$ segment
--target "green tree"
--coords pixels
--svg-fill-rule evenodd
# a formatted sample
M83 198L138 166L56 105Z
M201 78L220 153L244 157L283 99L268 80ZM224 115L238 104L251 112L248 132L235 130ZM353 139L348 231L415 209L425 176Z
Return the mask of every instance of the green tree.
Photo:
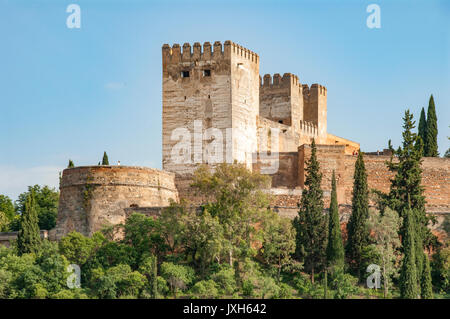
M437 119L435 105L433 95L431 95L429 100L429 104L427 112L426 133L424 144L425 148L424 149L424 156L431 157L438 157L438 151L437 136L438 132L437 123Z
M291 263L291 254L295 252L295 242L296 234L294 229L290 220L281 217L273 212L273 217L269 218L265 226L264 238L261 250L262 256L265 262L276 269L277 277L277 282L279 282L282 268Z
M430 262L428 256L425 254L423 254L424 261L423 263L424 265L422 274L421 279L421 298L424 299L431 299L433 298L432 287L432 282L431 273Z
M194 209L192 209L190 214L184 217L183 221L185 225L183 232L183 242L184 252L188 258L188 260L191 260L195 268L199 271L201 276L204 276L208 265L209 265L214 261L220 262L225 251L230 249L229 241L224 238L224 229L219 220L218 216L213 217L206 209L202 212L198 212Z
M74 162L70 159L69 158L68 168L72 168L75 167Z
M445 158L450 158L450 148L448 148L444 155ZM446 137L449 139L450 141L450 137Z
M414 235L415 237L414 217L411 208L404 210L404 237L403 244L404 256L402 262L401 272L400 277L400 292L401 298L408 299L416 299L420 294L417 278L417 270L415 258L415 242Z
M182 241L184 240L184 236L185 224L186 216L188 216L192 213L183 199L179 203L171 201L169 206L162 210L161 215L159 218L159 221L161 225L161 236L164 240L166 246L172 254L174 254L181 249Z
M320 270L324 264L326 257L327 231L326 217L324 214L323 193L321 186L322 175L316 153L316 146L314 138L311 145L311 156L307 163L305 185L302 195L298 213L293 222L297 232L296 241L296 256L299 260L304 262L305 270L311 274L311 279L313 283L316 270Z
M77 232L73 231L68 234L59 240L59 249L60 253L66 257L70 263L78 264L81 267L90 259L94 258L96 253L101 246L106 242L106 238L102 234L98 232L94 233L91 237L87 237Z
M396 251L401 245L398 234L402 221L397 212L387 208L383 214L375 210L369 210L369 218L367 222L370 233L374 239L374 243L371 245L377 253L381 261L382 274L384 290L384 297L387 298L391 281L391 279L397 275L396 261L397 259Z
M423 107L422 107L419 121L418 128L418 135L422 140L423 143L425 148L426 134L426 127L427 123L426 120L425 111Z
M256 250L251 246L252 241L260 239L262 232L261 228L256 225L263 223L268 213L269 197L264 190L270 187L270 177L257 173L249 171L244 164L234 164L232 165L223 163L216 166L214 173L208 166L201 166L195 173L192 185L193 191L198 195L203 197L206 203L203 207L213 218L217 217L219 223L223 229L223 236L228 256L226 257L230 265L233 266L235 261L241 261L248 256L252 256L256 254Z
M6 218L10 221L11 221L14 219L15 213L15 209L11 199L7 196L3 195L0 195L0 212L3 212Z
M203 280L195 283L193 287L190 289L190 293L199 297L204 298L214 298L218 296L218 285L212 280Z
M4 212L0 211L0 232L5 232L9 230L9 225L10 221L9 220Z
M340 224L337 197L336 182L335 173L333 169L332 180L332 185L331 198L329 212L328 223L328 233L327 256L327 267L333 268L337 267L342 269L344 266L344 250L342 238Z
M161 264L161 275L169 284L171 291L174 295L176 299L178 290L185 290L188 285L192 283L195 277L195 274L193 269L187 266L177 265L173 263L169 262L165 262Z
M36 253L39 249L41 242L40 233L38 223L38 218L36 210L34 191L32 190L28 196L24 206L24 210L21 216L21 228L18 234L17 245L18 251L20 255L27 253Z
M147 257L141 262L138 271L147 278L146 289L150 295L152 299L156 299L158 295L157 290L158 289L157 284L157 257L152 255Z
M357 283L359 278L354 277L349 274L344 273L343 269L338 269L332 276L330 285L334 292L334 299L347 299L358 291Z
M106 150L103 155L102 161L101 165L109 165L109 161L108 156L106 152Z
M421 184L421 156L420 152L416 147L418 139L417 134L413 133L414 125L413 116L407 109L403 118L404 123L403 128L404 130L402 134L403 138L402 146L395 151L395 158L391 156L391 160L387 164L390 171L396 174L391 181L390 191L387 197L383 197L391 208L396 211L401 213L405 211L408 205L408 197L409 195L411 208L422 210L425 206L425 198L423 194L424 189Z
M95 269L93 277L94 289L100 298L106 298L110 299L121 298L138 298L146 282L145 276L136 271L132 271L129 265L124 264L120 264L106 270L106 271L101 268Z
M367 175L362 152L359 152L355 165L353 190L352 207L352 213L347 225L348 239L346 246L346 253L351 269L356 272L359 279L361 279L361 267L363 258L362 257L364 249L368 244L368 236L369 236L367 228L368 212L368 192Z
M227 264L219 265L218 270L211 275L210 277L213 281L217 283L219 288L219 292L223 295L232 295L235 291L237 287L235 270Z
M123 226L124 236L122 243L128 245L134 254L136 265L140 264L143 258L150 254L157 256L162 258L165 253L167 248L161 235L161 225L159 220L139 213L133 213L126 221Z
M417 279L419 282L423 269L423 250L425 246L430 246L436 242L435 237L427 227L431 217L426 215L424 189L422 185L422 177L421 158L422 154L420 144L421 140L413 131L415 123L413 120L413 116L407 109L403 118L404 123L402 136L403 138L402 146L395 151L396 161L393 156L387 164L390 171L396 173L391 182L390 190L389 194L384 194L379 193L387 206L400 213L411 210L412 217L414 220L415 234L414 238L415 242L415 259L417 270ZM403 226L400 230L403 239L407 238L404 235L405 230Z
M449 294L450 290L450 246L448 242L444 247L440 247L433 255L431 264L432 274L432 282L435 287L440 290Z
M59 201L59 192L54 189L47 186L42 187L38 185L28 186L28 191L20 194L16 203L16 207L17 211L20 215L23 214L27 198L32 191L34 194L36 212L37 210L39 228L42 230L49 230L53 229L56 225L56 221ZM17 229L13 229L18 231L20 227L20 224L16 225Z

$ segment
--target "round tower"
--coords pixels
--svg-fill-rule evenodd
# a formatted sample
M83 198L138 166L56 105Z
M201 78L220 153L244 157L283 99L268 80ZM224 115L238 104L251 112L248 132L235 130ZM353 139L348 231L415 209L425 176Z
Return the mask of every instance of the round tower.
M174 181L174 174L172 173L149 168L124 166L85 166L65 169L60 182L60 196L57 223L54 236L58 239L70 232L75 230L88 237L105 226L118 224L124 222L126 218L125 209L131 207L161 207L168 206L171 200L178 200L178 194Z

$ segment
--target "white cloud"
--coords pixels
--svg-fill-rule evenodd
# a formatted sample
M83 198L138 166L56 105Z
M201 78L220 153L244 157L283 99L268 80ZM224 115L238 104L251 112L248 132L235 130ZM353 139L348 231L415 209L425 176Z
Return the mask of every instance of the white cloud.
M119 90L125 87L125 83L119 82L109 82L104 85L105 88L111 90Z
M21 168L13 166L0 166L0 193L9 196L12 200L16 200L19 194L26 191L29 186L37 184L42 185L46 185L57 188L59 187L59 173L65 168L52 166L42 166L27 168Z

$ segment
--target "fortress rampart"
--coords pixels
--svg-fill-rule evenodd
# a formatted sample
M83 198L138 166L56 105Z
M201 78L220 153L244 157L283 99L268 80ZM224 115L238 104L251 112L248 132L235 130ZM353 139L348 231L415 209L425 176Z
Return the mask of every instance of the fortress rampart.
M345 154L345 145L317 145L317 156L323 176L321 186L324 191L325 206L329 205L332 173L335 169L337 184L338 203L342 205L351 205L352 197L354 168L357 156ZM273 176L272 185L274 197L273 206L296 208L296 203L301 199L301 192L288 192L287 189L303 189L304 185L306 162L311 156L311 150L310 145L303 145L298 149L298 153L280 153L280 170ZM426 200L426 210L430 213L450 213L450 159L445 158L423 157L422 162L422 183ZM376 189L388 193L390 186L390 180L395 175L386 167L386 161L391 160L389 155L365 155L364 160L368 178L369 189ZM298 176L295 182L292 177L294 175ZM255 166L255 170L260 169Z
M57 239L73 230L77 231L85 235L90 235L104 226L117 224L125 221L127 215L126 208L168 206L171 200L178 200L178 193L174 183L174 174L150 168L122 166L86 166L64 169L60 185L60 201L55 235Z
M164 171L139 167L115 166L90 166L65 169L60 182L60 199L57 226L50 236L58 238L73 230L89 235L107 225L122 223L132 212L138 212L151 216L158 216L171 200L186 199L193 205L201 204L205 200L195 195L190 187L193 173L200 164L215 165L208 159L209 141L221 139L222 148L213 152L223 152L221 162L241 162L254 171L262 171L264 165L276 164L276 172L272 174L272 186L267 190L272 196L272 208L282 216L291 218L297 215L298 207L305 181L305 165L311 154L310 142L315 138L317 146L317 154L323 176L322 185L324 192L325 208L329 205L332 171L336 171L338 200L341 207L341 219L347 217L352 198L353 176L356 157L352 154L359 149L359 143L330 134L327 130L327 88L321 84L303 85L296 74L289 73L259 76L259 56L254 52L230 41L208 43L162 45L162 164ZM422 180L425 190L427 212L444 215L450 212L450 159L424 158ZM384 164L390 156L370 154L364 156L369 187L388 192L392 175ZM271 152L264 162L254 161ZM278 143L271 140L276 131L279 135ZM213 135L205 135L206 130L215 130Z

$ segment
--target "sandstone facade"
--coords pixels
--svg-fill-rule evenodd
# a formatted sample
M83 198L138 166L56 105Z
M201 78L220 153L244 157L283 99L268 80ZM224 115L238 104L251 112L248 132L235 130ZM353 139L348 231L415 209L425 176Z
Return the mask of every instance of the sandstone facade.
M195 43L192 48L188 42L181 47L178 43L171 46L165 44L162 48L163 88L163 169L173 172L182 177L188 177L201 162L212 165L221 162L233 163L235 161L245 163L251 170L259 153L272 152L296 152L300 145L309 144L314 137L318 143L324 144L329 141L335 144L344 145L348 153L359 149L359 144L327 133L327 88L318 84L301 84L298 77L290 73L259 76L259 57L256 53L230 41L223 43L216 41L212 47L208 41L202 45ZM211 148L212 141L219 142L219 148ZM271 142L274 136L278 137L276 145ZM210 155L220 153L219 159Z

